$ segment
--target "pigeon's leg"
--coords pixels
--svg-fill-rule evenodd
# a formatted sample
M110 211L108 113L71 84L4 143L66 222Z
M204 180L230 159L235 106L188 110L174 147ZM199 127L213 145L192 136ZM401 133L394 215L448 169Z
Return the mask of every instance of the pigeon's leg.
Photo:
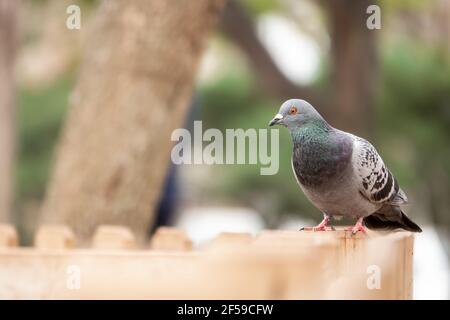
M353 227L349 227L344 229L346 231L351 231L353 235L354 235L359 232L361 232L365 234L367 233L365 228L363 225L363 217L360 217L357 221L355 225Z
M313 227L304 227L299 230L301 231L327 231L327 227L330 220L330 217L326 214L324 214L324 218L323 219L317 226ZM332 228L331 226L331 230L334 230L333 226Z

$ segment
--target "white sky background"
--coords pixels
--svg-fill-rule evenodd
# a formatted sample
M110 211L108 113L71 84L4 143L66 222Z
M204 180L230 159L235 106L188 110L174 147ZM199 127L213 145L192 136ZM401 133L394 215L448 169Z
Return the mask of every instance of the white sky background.
M450 278L448 261L443 247L434 228L432 227L425 227L421 234L416 235L415 239L414 254L414 299L450 299L450 294L449 290L450 282Z
M268 14L258 18L257 29L257 34L262 43L278 67L289 79L295 83L305 85L313 82L319 71L321 55L319 46L315 42L310 36L302 33L292 21L282 15ZM202 60L198 76L200 83L207 83L215 80L224 74L235 73L240 69L249 67L244 64L238 51L213 40L210 44ZM234 69L229 69L231 64Z
M320 49L313 39L299 31L294 22L280 15L270 14L262 16L258 21L258 36L266 48L280 70L292 81L299 84L307 84L312 82L317 74L320 64Z

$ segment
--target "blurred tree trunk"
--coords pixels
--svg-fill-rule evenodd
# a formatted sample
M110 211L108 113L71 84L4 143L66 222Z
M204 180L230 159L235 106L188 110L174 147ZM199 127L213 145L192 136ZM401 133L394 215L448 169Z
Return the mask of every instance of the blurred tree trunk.
M366 21L369 16L366 11L369 6L378 2L370 0L336 0L323 2L328 12L329 18L331 45L331 66L332 96L329 107L329 113L335 115L334 123L336 127L369 137L372 133L374 116L373 110L375 101L378 64L375 37L377 30L369 30L366 26Z
M224 4L224 0L151 0L138 0L132 1L108 0L101 3L88 40L77 85L70 102L71 108L57 152L56 162L43 208L44 222L67 223L83 241L87 239L99 224L120 224L130 226L142 240L152 221L153 211L160 195L170 157L171 142L170 137L173 130L182 126L191 98L196 71L207 37L219 15Z
M4 0L0 0L0 221L7 221L11 220L11 216L13 199L13 165L15 146L15 113L14 109L15 91L15 83L14 70L16 39L16 21L18 5L17 1Z

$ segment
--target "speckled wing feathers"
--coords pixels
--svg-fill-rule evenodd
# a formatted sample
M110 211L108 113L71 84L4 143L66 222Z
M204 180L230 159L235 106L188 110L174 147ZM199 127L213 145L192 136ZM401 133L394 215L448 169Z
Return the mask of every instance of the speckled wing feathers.
M383 161L373 146L367 141L359 137L353 136L354 140L354 150L352 159L356 173L357 178L360 185L360 193L371 202L378 203L388 203L394 205L399 205L407 202L407 198L404 192L400 189L397 181L390 171L388 170Z

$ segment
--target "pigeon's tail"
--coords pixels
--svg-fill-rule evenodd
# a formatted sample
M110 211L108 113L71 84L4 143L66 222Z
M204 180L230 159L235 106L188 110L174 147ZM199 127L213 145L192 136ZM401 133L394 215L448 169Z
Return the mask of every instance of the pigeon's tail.
M402 229L413 232L422 232L422 229L415 223L405 214L401 210L398 206L388 206L363 219L364 225L370 229L379 230L387 230Z

